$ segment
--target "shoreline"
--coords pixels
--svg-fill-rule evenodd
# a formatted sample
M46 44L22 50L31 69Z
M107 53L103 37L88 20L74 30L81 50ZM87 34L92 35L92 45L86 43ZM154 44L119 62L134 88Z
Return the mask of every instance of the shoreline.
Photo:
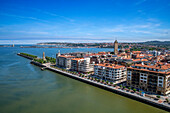
M36 62L32 60L30 63L48 70L59 73L65 76L69 77L73 79L78 80L80 81L91 85L105 90L118 94L122 96L124 96L137 101L150 105L154 107L156 107L170 112L170 105L162 103L158 103L158 101L149 99L149 98L138 95L134 93L129 92L119 89L114 88L116 87L106 85L99 82L95 81L85 78L69 73L55 68L51 67L47 65ZM18 53L17 55L24 57L31 60L30 57L25 56Z

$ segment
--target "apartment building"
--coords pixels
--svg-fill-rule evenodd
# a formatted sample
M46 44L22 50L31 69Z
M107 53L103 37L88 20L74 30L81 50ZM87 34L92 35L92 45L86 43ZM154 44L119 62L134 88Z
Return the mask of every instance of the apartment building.
M95 64L94 69L94 75L95 75L103 79L107 79L109 80L116 81L126 79L126 70L127 70L125 66L121 65L109 64L110 63L106 63L102 64Z
M71 59L75 58L75 56L66 55L62 55L58 54L56 56L56 66L61 67L66 69L70 69L71 67Z
M88 73L89 72L93 72L94 70L94 63L90 63L90 58L75 58L71 60L71 70L79 72Z
M132 87L141 89L145 91L152 92L150 93L155 93L159 94L166 95L169 93L170 93L170 64L160 64L150 65L146 65L142 63L143 64L135 64L130 67L127 68L127 85Z

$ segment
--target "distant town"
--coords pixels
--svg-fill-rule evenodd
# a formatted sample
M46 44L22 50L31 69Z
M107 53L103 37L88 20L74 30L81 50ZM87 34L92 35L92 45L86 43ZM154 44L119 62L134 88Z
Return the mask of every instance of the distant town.
M106 42L100 43L69 43L63 42L65 43L55 42L46 42L44 43L39 43L35 45L27 46L21 46L21 48L113 48L114 46L115 45L111 42L107 43ZM123 48L127 50L130 48L130 50L156 50L160 50L164 49L165 50L169 50L170 48L170 41L146 41L148 42L132 43L120 43L118 44L118 48Z

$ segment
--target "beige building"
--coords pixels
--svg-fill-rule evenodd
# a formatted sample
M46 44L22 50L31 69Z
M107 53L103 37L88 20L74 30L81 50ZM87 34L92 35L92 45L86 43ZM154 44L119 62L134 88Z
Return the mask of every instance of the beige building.
M88 73L89 72L93 72L94 70L94 64L92 63L90 63L90 58L74 58L73 60L72 58L71 65L71 70L79 72Z
M161 64L150 65L138 64L134 64L136 65L132 65L132 67L128 67L127 72L127 85L133 87L141 89L145 91L152 92L150 93L155 93L159 94L166 95L169 93L170 93L170 64L166 64L160 65Z
M126 72L127 68L126 70L125 66L112 64L105 63L103 64L95 64L94 69L94 75L95 75L103 79L106 79L114 81L122 80L126 79Z
M70 69L71 67L71 59L75 58L75 56L65 55L60 55L60 51L56 56L56 65L57 67L61 67L66 69Z

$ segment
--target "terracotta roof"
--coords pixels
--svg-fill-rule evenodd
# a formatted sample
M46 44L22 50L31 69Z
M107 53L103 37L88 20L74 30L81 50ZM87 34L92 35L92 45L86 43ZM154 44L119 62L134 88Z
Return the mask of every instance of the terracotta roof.
M106 67L116 69L118 69L126 66L121 65L118 65L105 63L103 64L96 64L94 65Z
M85 56L97 56L98 54L98 56L102 54L94 53L90 53L92 54L88 54Z
M140 59L131 59L134 61L140 61Z
M131 69L144 71L156 73L163 74L170 74L170 72L164 72L152 71L145 69L141 69L129 67L126 68Z
M78 60L83 59L85 58L75 58L73 59L71 60Z
M147 56L154 56L152 54L148 54Z
M69 58L74 58L76 56L72 56L68 55L70 56L64 55L60 55L60 57Z
M141 59L141 61L149 61L146 59Z
M141 53L141 51L132 51L133 54L137 54Z
M106 52L98 52L98 54L106 54Z
M165 70L169 69L170 67L169 65L163 65L159 66L158 64L154 65L145 65L139 64L135 64L135 66L144 67L156 69L160 69Z

